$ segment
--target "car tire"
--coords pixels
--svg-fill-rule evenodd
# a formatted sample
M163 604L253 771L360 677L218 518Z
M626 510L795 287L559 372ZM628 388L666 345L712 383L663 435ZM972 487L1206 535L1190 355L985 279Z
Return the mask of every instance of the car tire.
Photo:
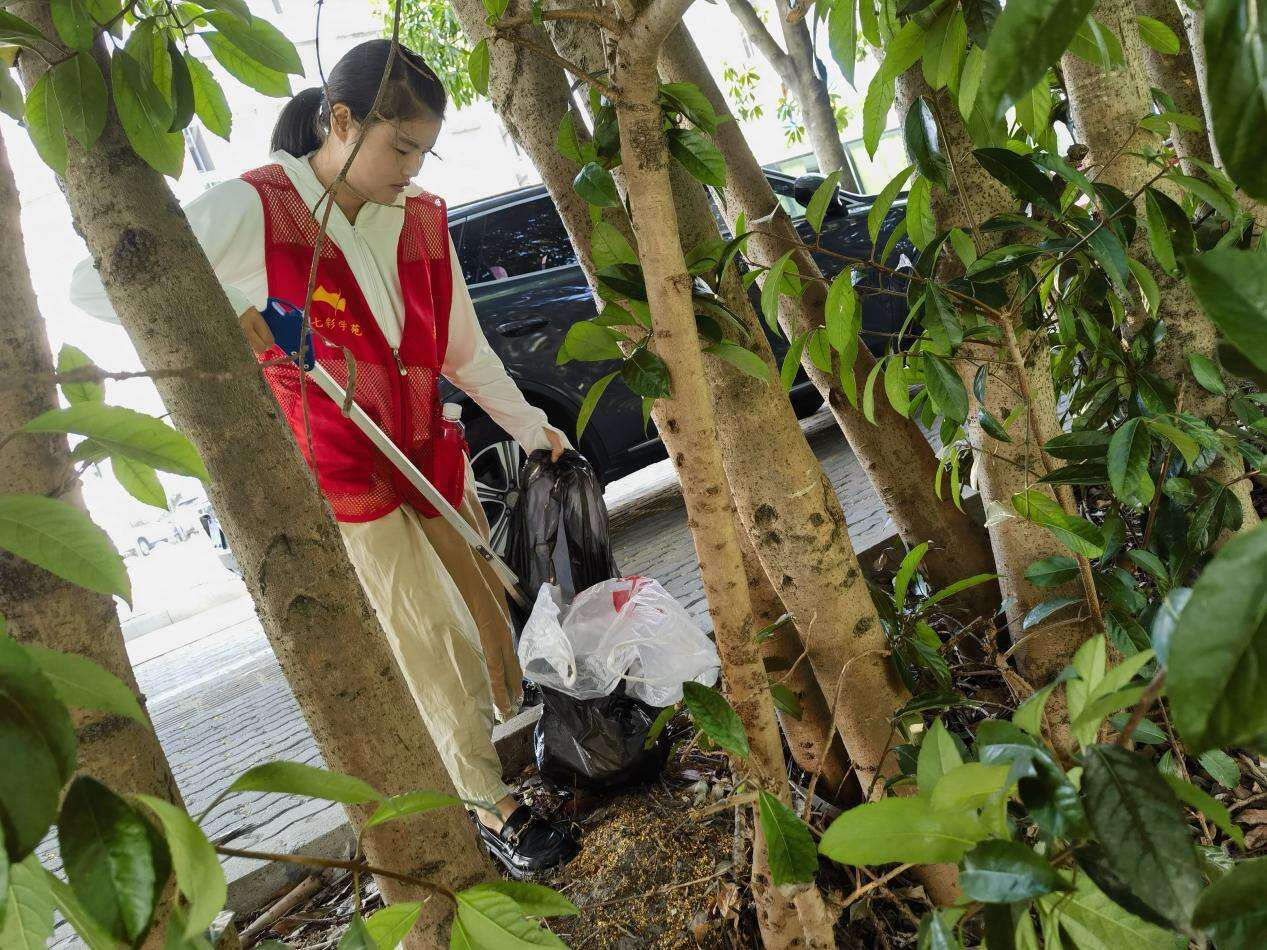
M476 493L490 525L490 539L493 549L503 556L506 552L510 526L510 516L520 492L520 475L525 456L522 448L488 417L480 416L471 420L466 431L471 466L474 473Z

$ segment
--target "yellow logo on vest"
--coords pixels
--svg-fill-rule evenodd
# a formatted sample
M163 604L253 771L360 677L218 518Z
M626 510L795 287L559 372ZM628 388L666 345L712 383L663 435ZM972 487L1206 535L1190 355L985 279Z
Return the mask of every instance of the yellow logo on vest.
M323 317L312 316L312 324L315 329L337 329L350 332L357 336L363 335L361 325L357 322L348 320L342 316L346 310L346 298L323 287L318 286L314 292L312 299L314 304L327 304L336 315Z

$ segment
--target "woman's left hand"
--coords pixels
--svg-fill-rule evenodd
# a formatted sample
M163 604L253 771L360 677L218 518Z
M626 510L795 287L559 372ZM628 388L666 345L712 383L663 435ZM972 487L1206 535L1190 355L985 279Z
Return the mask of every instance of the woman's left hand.
M544 432L551 449L551 458L552 462L557 462L566 449L563 439L555 430L546 428Z

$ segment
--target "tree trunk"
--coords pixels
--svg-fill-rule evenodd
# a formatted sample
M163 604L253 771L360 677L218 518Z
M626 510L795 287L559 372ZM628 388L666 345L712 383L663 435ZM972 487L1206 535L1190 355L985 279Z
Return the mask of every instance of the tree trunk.
M1021 351L1029 355L1023 378L998 348L980 345L964 348L968 360L990 360L985 405L998 419L1005 419L1017 402L1017 392L1031 392L1031 413L1015 423L1010 444L990 437L974 419L968 427L978 488L987 507L995 502L1011 514L1013 494L1036 489L1063 503L1049 487L1036 484L1043 473L1039 445L1059 432L1047 347L1034 345L1022 329ZM934 94L925 83L918 64L897 79L897 110L904 115L917 96L924 96L939 118L942 151L956 169L948 189L932 190L933 213L940 231L956 226L980 238L979 254L1004 241L998 232L978 232L977 225L995 215L1013 209L1016 202L1004 186L986 172L973 156L970 137L952 97L944 91ZM1076 581L1060 589L1038 588L1026 581L1025 570L1036 559L1069 554L1048 530L1020 517L1010 517L991 525L990 536L1013 639L1022 637L1022 620L1037 603L1054 596L1083 596L1086 592ZM1100 631L1092 622L1070 622L1062 616L1025 631L1025 644L1017 653L1024 676L1038 686L1047 683L1064 668L1080 644ZM959 364L967 386L971 388L977 365L969 362ZM939 280L956 276L940 270Z
M1171 134L1176 153L1183 164L1185 174L1201 174L1188 159L1196 158L1212 164L1213 158L1207 118L1203 105L1191 46L1175 0L1133 0L1136 13L1155 19L1169 27L1180 41L1180 51L1173 55L1164 54L1143 43L1139 47L1150 83L1170 96L1178 112L1190 115L1201 121L1202 129L1192 130L1171 124Z
M778 17L786 49L781 48L750 0L727 0L728 6L748 37L779 76L785 88L795 96L801 111L809 141L818 163L820 172L825 176L836 171L841 171L840 185L848 191L857 192L859 187L847 158L825 78L817 73L812 37L804 18L788 23L782 4L775 4L774 15Z
M9 635L18 641L88 658L122 680L145 708L125 647L113 598L81 587L0 550L0 616L6 617ZM4 142L0 136L0 234L0 296L7 304L0 313L0 433L11 433L40 414L58 407L53 361L25 259L20 219L20 202ZM118 792L153 795L184 807L181 796L154 728L120 715L93 710L72 709L77 743L77 772L94 777ZM84 508L66 437L59 434L20 435L0 449L0 494L23 493L57 498L78 507ZM146 947L163 947L164 927L160 917L145 942Z
M791 87L798 100L810 143L824 176L840 170L840 186L849 192L858 193L860 188L847 157L825 75L819 73L820 62L816 54L807 14L790 23L782 4L775 3L775 14L779 19L792 70Z
M924 561L925 572L936 587L944 587L961 578L995 571L987 532L948 500L938 498L933 489L937 460L919 426L893 409L882 391L875 394L876 424L871 424L846 396L837 374L824 374L804 355L801 365L822 395L905 543L912 547L929 540L933 543ZM704 60L685 28L679 28L667 39L659 67L668 81L695 83L722 117L714 138L727 163L726 204L722 210L732 229L741 211L750 223L775 212L772 219L749 238L748 250L756 264L770 266L801 240L787 215L781 211L770 184L733 117ZM780 301L780 323L789 338L824 326L826 291L817 263L808 251L798 250L793 258L807 287L800 301L784 295ZM990 616L1000 603L997 585L985 583L954 600L971 616ZM854 369L855 391L860 392L875 361L867 347L861 346Z
M1123 65L1106 71L1068 53L1061 59L1076 136L1089 149L1088 162L1095 169L1097 181L1115 186L1130 197L1155 177L1158 170L1139 154L1160 145L1159 137L1138 125L1152 110L1139 33L1133 24L1134 10L1132 0L1102 0L1096 14L1105 24L1126 24L1117 30L1124 54ZM1229 415L1228 397L1209 393L1192 380L1187 357L1193 352L1214 358L1218 334L1212 322L1205 315L1186 281L1166 275L1149 252L1144 229L1138 228L1132 246L1133 255L1148 268L1160 288L1159 316L1166 330L1153 365L1158 375L1176 391L1183 391L1183 410L1216 423ZM1231 485L1244 513L1244 531L1259 522L1250 498L1251 481L1243 477L1245 465L1219 457L1206 473L1212 478ZM1145 220L1143 196L1136 201L1138 220ZM1173 187L1163 180L1155 185L1163 190Z
M134 153L112 111L102 138L89 153L70 142L65 186L75 223L93 255L113 307L149 371L197 366L202 372L159 378L155 383L175 423L199 451L212 478L208 491L243 571L273 649L328 766L360 777L388 795L425 787L452 793L452 785L399 673L383 633L359 585L336 526L261 375L218 282L166 182ZM378 825L364 837L365 853L371 863L461 887L489 877L492 870L476 844L468 818L458 809L441 809L411 819ZM445 943L452 909L445 901L426 900L422 922L406 943L419 947ZM427 898L428 892L384 877L378 882L389 902ZM47 5L26 2L17 8L20 15L52 36L53 29ZM28 89L45 70L41 59L24 55L19 59ZM347 805L348 816L358 829L376 806ZM104 70L110 67L100 40L95 53Z

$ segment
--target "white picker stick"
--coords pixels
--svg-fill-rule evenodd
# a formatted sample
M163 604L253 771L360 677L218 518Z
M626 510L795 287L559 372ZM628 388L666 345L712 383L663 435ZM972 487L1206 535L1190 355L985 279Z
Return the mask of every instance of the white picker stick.
M530 609L531 605L520 586L518 576L489 546L487 542L460 514L359 405L352 401L347 415L359 428L459 534L479 556L488 562L511 597L524 609ZM323 366L315 363L307 372L311 380L339 406L348 405L347 393Z

